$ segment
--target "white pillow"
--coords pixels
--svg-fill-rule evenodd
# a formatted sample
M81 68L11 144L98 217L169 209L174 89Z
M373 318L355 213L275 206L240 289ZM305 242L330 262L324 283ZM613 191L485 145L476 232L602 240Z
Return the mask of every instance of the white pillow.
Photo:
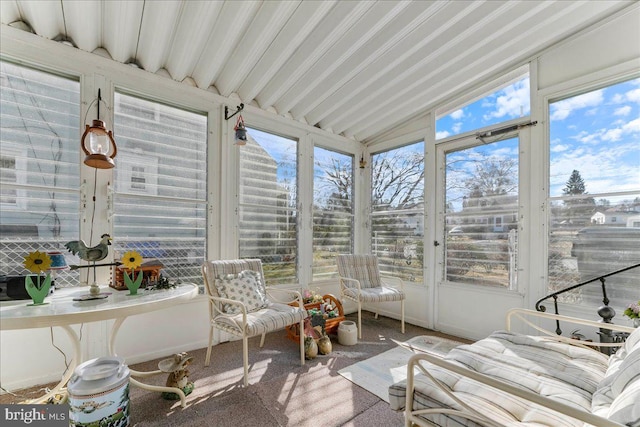
M248 312L256 311L266 307L269 304L266 296L266 290L259 273L251 270L244 270L237 274L228 274L217 278L217 289L220 297L231 299L243 303L247 308ZM222 304L222 311L228 314L238 314L242 311L239 306L230 304Z

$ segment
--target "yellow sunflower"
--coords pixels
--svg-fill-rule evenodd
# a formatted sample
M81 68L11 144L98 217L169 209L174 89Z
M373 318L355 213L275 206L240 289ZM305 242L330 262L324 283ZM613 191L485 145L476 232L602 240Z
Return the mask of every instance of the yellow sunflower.
M132 270L139 267L142 263L142 256L136 251L129 251L122 256L121 261L125 268L128 268Z
M24 262L24 267L33 273L39 274L50 269L51 263L52 261L48 254L44 252L35 251L30 253L25 257Z

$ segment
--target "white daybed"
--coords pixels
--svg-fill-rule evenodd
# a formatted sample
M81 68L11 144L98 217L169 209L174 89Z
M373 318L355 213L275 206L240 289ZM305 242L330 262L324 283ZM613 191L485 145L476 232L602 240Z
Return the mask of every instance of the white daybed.
M389 388L390 406L395 410L405 410L406 427L415 424L421 426L550 426L640 427L640 329L591 321L515 308L507 315L507 330L495 332L488 337L472 344L459 346L443 358L429 354L416 354L410 360L407 370L407 380L396 383ZM574 340L560 336L533 323L544 319L561 320L563 328L570 327L569 323L631 333L624 344L603 344ZM518 318L545 335L541 336L524 335L510 332L512 318ZM619 350L609 357L591 346L622 346Z

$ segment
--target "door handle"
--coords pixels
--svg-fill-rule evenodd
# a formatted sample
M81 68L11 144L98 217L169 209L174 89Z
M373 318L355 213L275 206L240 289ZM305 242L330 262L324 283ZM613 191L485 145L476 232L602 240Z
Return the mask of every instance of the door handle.
M437 241L434 241L434 246L436 247L440 245L441 244Z

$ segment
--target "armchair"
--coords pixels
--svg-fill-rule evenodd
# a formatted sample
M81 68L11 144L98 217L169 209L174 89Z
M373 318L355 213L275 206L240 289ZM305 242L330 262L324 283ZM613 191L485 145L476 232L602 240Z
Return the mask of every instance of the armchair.
M248 386L248 338L261 334L260 348L263 346L266 333L282 329L290 325L299 324L300 330L304 329L304 319L308 316L304 308L300 292L284 289L271 289L266 287L261 261L257 259L243 259L239 260L226 260L206 261L201 268L209 300L210 322L209 343L204 364L209 367L213 341L214 329L217 328L231 334L242 338L243 344L244 385ZM300 334L299 340L301 365L304 365L305 358L304 343L304 334ZM292 302L298 302L297 308L287 304Z
M405 296L402 279L390 277L381 278L377 257L373 255L350 255L338 255L337 262L340 283L341 297L358 303L358 334L360 339L362 338L361 317L362 303L374 303L400 301L401 307L401 332L405 333L404 316L404 304ZM391 283L395 282L395 286L384 286ZM375 317L379 315L376 310Z

